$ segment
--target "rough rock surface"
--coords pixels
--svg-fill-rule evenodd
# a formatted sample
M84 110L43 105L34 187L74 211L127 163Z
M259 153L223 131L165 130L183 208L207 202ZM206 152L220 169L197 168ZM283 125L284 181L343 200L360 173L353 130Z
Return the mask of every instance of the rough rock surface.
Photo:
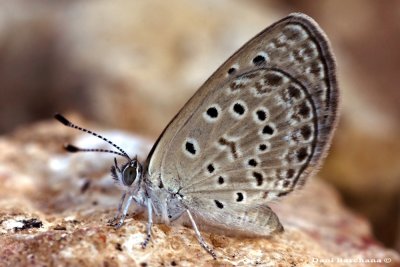
M220 234L203 232L206 241L214 247L219 259L214 260L198 244L192 229L177 225L170 226L158 224L153 227L153 239L145 250L139 247L145 236L145 217L130 214L123 227L117 230L107 225L107 221L114 216L119 198L119 191L113 183L108 171L112 161L112 155L85 153L71 155L62 151L61 144L67 141L85 147L104 147L103 143L93 137L81 135L55 122L43 122L17 131L0 139L0 266L233 266L323 266L400 266L400 256L395 252L385 248L375 240L371 233L368 222L345 208L332 188L317 178L310 179L304 189L289 196L278 203L271 205L280 218L285 228L284 233L267 238L246 238L230 237ZM139 153L139 158L144 158L152 143L143 138L119 132L99 131L126 149L129 154ZM89 122L83 122L76 117L72 117L74 121L91 128ZM378 261L371 264L366 261Z

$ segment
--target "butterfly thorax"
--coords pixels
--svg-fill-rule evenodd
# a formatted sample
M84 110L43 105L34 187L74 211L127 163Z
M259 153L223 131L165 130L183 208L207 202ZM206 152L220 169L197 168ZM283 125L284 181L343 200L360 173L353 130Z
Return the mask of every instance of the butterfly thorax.
M168 223L175 220L180 217L185 210L185 208L181 201L182 197L179 192L175 192L171 189L166 188L159 183L156 184L152 182L153 180L149 178L150 176L147 171L142 170L147 170L146 166L143 168L143 165L135 158L118 167L117 161L112 167L111 172L114 178L128 195L130 195L137 205L142 207L146 207L150 204L153 209L156 221L163 223Z
M182 202L182 198L179 192L174 192L162 186L157 185L151 182L151 179L149 179L148 175L144 175L143 186L148 198L151 199L152 205L154 209L154 213L158 220L164 223L169 223L177 219L185 212L186 208Z

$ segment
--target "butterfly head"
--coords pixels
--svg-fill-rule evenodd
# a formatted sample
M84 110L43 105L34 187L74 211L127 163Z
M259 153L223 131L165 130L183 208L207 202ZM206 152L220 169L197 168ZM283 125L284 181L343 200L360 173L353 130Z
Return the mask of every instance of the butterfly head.
M63 147L69 152L103 152L115 154L123 157L127 159L127 163L119 165L115 157L114 159L114 164L111 168L111 172L113 179L126 189L130 190L134 190L140 188L140 183L142 179L142 172L143 168L139 161L138 161L137 157L131 158L128 155L124 150L106 138L98 134L74 124L61 115L56 113L55 117L58 121L67 126L90 134L105 141L111 145L119 151L110 150L106 149L95 149L81 148L68 144Z
M139 188L140 183L142 179L142 174L143 168L139 161L138 161L136 157L135 158L130 160L126 163L119 166L116 159L114 159L114 164L111 168L111 172L113 179L119 183L121 185L126 188L133 189Z

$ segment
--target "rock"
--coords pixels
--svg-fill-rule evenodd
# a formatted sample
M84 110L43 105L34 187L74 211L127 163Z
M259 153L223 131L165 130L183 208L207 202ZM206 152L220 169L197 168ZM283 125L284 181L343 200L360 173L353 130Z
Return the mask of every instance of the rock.
M368 263L364 261L392 261L387 266L400 266L399 254L380 245L372 236L368 221L344 207L334 189L316 177L309 179L304 189L291 194L278 203L271 204L272 209L278 214L285 228L285 232L266 238L243 238L202 231L206 241L214 247L219 259L214 260L199 245L192 229L179 225L156 224L153 228L153 237L145 251L139 246L144 239L146 218L141 215L130 214L122 228L117 230L107 225L107 221L113 217L121 193L113 183L108 171L112 162L112 155L97 153L87 153L69 154L62 151L61 146L64 142L70 142L79 146L92 148L107 147L104 143L92 136L82 135L55 122L43 122L17 131L0 139L0 183L0 266L195 266L230 266L234 265L285 266L312 266L316 265L335 266L375 266L382 266L383 263ZM121 132L96 130L127 150L129 154L139 153L139 158L144 158L151 147L151 142L145 138ZM71 119L81 125L90 125L90 129L96 129L90 124L73 115Z

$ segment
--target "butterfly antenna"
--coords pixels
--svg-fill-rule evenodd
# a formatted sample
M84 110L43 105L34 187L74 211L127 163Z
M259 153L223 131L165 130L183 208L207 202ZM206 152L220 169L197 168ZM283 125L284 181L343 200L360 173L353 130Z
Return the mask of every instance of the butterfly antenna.
M58 113L54 115L54 118L63 124L68 127L73 128L78 130L92 135L108 143L120 151L120 152L104 149L89 149L81 148L68 144L63 147L69 152L75 153L76 152L103 152L116 154L125 157L130 161L132 161L131 160L127 153L121 148L106 138L96 133L89 130L76 125L71 122L63 116L62 115Z

